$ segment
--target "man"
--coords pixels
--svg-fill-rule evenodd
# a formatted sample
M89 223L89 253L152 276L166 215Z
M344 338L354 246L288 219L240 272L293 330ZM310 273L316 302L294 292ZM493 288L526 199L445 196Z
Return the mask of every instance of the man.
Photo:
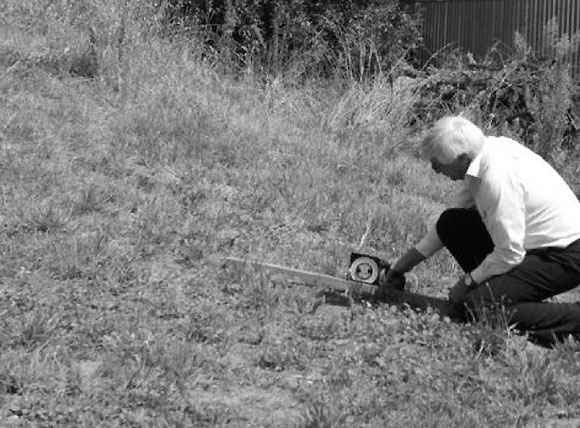
M406 252L393 265L385 280L390 283L445 246L466 273L449 291L449 299L453 306L465 316L476 316L481 307L500 303L508 307L511 314L509 322L541 344L548 346L571 335L580 339L580 304L550 303L543 300L574 288L580 283L580 202L559 174L539 156L515 141L504 137L486 137L478 127L461 116L441 118L428 132L422 144L423 157L430 160L433 169L453 180L463 180L463 185L451 207L442 213L436 225L417 245Z

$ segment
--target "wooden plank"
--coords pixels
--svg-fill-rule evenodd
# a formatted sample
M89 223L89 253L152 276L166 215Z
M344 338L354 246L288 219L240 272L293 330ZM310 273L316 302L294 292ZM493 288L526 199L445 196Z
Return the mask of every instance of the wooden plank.
M538 31L539 25L538 0L533 0L530 8L528 12L528 17L530 24L527 34L527 38L528 42L536 51L539 45L538 39L539 37Z
M394 305L399 305L408 306L416 310L421 310L432 309L439 313L442 316L457 317L456 311L448 300L400 290L392 288L389 289L381 290L381 294L376 296L377 301Z
M347 291L360 298L370 298L379 302L397 305L406 305L414 309L423 309L432 308L442 316L453 314L453 309L448 300L423 295L393 288L383 289L377 294L378 287L370 284L342 279L328 275L296 269L258 261L233 257L224 257L221 263L239 268L253 270L275 276L279 275L289 280L295 280L299 283L320 288L343 292Z
M570 0L566 0L566 3L564 7L563 12L566 22L565 27L566 27L564 32L568 33L569 35L573 34L573 9L575 1Z
M348 291L360 295L367 295L371 296L375 294L377 287L371 284L347 280L324 274L316 273L257 261L232 257L223 257L224 264L234 265L246 269L254 270L265 273L269 275L282 275L287 278L296 280L297 282L321 288L328 288L337 291Z

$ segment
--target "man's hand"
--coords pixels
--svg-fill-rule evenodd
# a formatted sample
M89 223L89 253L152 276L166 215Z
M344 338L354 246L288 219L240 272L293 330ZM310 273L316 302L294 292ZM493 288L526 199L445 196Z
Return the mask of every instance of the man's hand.
M379 289L386 288L392 288L403 291L405 286L406 281L405 277L403 273L398 272L391 268L385 272L381 272L379 279Z
M411 248L397 260L393 263L388 271L383 273L384 277L379 277L379 290L392 288L390 289L404 290L405 284L405 278L404 274L409 271L415 266L424 260L425 258L419 251L414 248Z
M404 291L405 283L405 278L404 274L393 271L393 269L389 269L388 271L384 270L379 274L378 288L375 294L375 298L380 301L382 300L387 301L393 290Z
M449 293L449 300L454 303L461 303L463 300L463 296L472 289L478 285L478 284L474 282L469 273L460 278L456 283L451 289Z

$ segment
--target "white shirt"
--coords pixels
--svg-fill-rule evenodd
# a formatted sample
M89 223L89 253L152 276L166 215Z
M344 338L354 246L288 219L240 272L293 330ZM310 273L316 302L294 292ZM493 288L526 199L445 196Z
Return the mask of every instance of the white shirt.
M471 274L475 282L480 283L493 276L505 273L522 262L527 250L545 247L558 247L563 248L580 238L580 202L560 175L545 161L538 155L512 139L501 137L487 137L482 151L471 163L467 171L463 187L454 200L451 208L469 208L475 205L494 243L494 249ZM426 257L430 257L443 247L434 226L415 248Z

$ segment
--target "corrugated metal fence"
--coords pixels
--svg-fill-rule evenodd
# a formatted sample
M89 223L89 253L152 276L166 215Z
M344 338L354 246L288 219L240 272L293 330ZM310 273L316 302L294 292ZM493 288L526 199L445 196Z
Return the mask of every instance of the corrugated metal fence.
M512 48L515 31L525 36L529 44L535 49L540 52L546 48L544 36L545 25L554 17L557 21L560 35L565 34L570 35L580 30L580 0L405 0L401 3L422 13L424 20L424 34L426 45L431 54L449 46L460 47L471 52L477 57L483 56L495 43L501 42ZM579 56L577 52L570 59L574 66L579 66Z

